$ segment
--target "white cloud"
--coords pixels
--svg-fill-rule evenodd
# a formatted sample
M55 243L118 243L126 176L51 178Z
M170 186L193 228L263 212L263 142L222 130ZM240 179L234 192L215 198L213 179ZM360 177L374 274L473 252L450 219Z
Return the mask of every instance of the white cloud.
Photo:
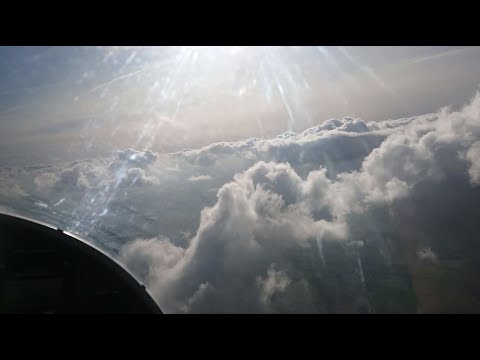
M211 176L207 175L200 175L198 176L191 176L189 179L189 181L193 182L202 181L211 180Z
M132 270L142 278L147 280L150 273L158 271L167 277L167 272L180 262L184 255L184 251L182 248L172 245L168 238L163 237L144 240L140 239L132 242L123 247L120 256L120 260L124 261L125 265L129 266Z
M457 152L467 148L480 134L480 124L476 118L471 118L471 105L462 111L450 113L443 110L434 117L430 115L409 120L380 131L385 137L381 145L369 152L358 169L340 174L336 179L327 178L325 170L310 171L304 179L287 163L267 163L260 161L243 173L236 175L234 181L223 186L218 193L218 201L215 206L204 210L198 231L186 253L186 259L179 268L177 283L181 290L172 285L167 292L192 294L196 289L187 290L183 284L210 283L216 290L216 297L208 300L231 305L231 309L239 309L238 299L240 295L231 296L230 292L241 291L245 293L256 294L251 286L265 271L265 266L274 262L285 267L291 266L290 259L277 256L288 249L312 248L311 241L315 238L354 240L359 225L351 220L355 214L363 219L363 226L375 222L372 211L380 206L388 209L398 201L409 197L411 192L420 183L428 182L440 184L452 176L458 176L457 168L462 165ZM255 142L253 153L261 154L264 149L285 146L289 148L307 147L316 140L301 140L291 134L271 141ZM213 146L197 151L197 154L218 155L228 148L228 153L244 151L240 143L227 145ZM359 137L342 138L349 147L348 139L354 143ZM294 163L298 165L299 157L293 157ZM224 274L222 278L215 276L216 272ZM231 280L240 275L242 281ZM228 294L221 290L228 285ZM327 134L323 140L336 136ZM175 297L176 301L182 303L181 297ZM480 100L478 96L473 102L478 104ZM422 252L423 258L430 253Z

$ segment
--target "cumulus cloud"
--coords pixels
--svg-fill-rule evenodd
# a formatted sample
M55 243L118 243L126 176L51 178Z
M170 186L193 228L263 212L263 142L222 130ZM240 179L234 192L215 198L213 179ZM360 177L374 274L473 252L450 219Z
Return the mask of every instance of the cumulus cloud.
M202 212L199 229L187 248L181 261L177 262L167 276L164 270L157 272L153 270L144 276L166 310L171 311L181 311L185 308L195 312L207 308L217 312L231 311L246 312L259 312L264 310L266 302L270 303L275 292L285 290L283 271L278 273L268 267L273 263L291 266L286 253L298 254L306 249L312 250L319 235L329 239L340 239L345 236L344 224L334 222L330 223L320 218L317 222L312 216L309 204L312 200L309 192L319 192L314 186L307 186L288 164L280 164L260 162L243 173L236 175L234 182L224 185L218 193L218 202L211 208L205 208ZM291 296L298 296L298 291L305 296L309 285L302 280L297 280L297 286ZM201 284L208 284L212 291L200 297L196 295ZM135 256L128 258L127 263L136 262ZM267 278L259 280L259 274L267 273ZM144 243L144 248L149 248L152 244ZM162 258L151 263L163 263ZM323 178L326 184L329 179Z
M28 192L41 200L40 189L53 188L58 194L55 203L63 199L58 211L73 206L67 195L73 188L79 195L72 215L79 224L87 223L90 236L103 239L111 232L118 258L144 281L166 312L361 312L386 306L372 290L384 283L377 279L381 273L396 276L414 263L413 259L422 260L411 272L413 281L398 281L406 292L420 278L423 264L433 261L442 264L445 258L467 254L472 263L480 262L475 206L480 200L480 112L480 94L458 112L443 109L433 114L374 123L352 118L330 119L301 133L287 132L273 139L251 139L213 144L203 148L181 151L164 158L150 151L120 150L111 159L73 164L55 170L41 168L25 170L24 178L33 173L32 182L36 186ZM473 284L468 291L474 297Z
M59 179L55 174L49 173L42 173L34 178L34 181L37 186L41 189L48 188L52 188L56 184Z
M207 175L200 175L198 176L191 176L189 179L189 181L193 182L202 181L211 180L211 176Z
M40 190L49 190L53 189L60 190L66 190L70 191L77 190L88 189L90 185L88 180L84 173L86 168L84 163L77 163L70 167L62 169L56 173L46 172L39 175L34 178L34 182Z
M168 238L163 237L144 240L137 240L126 245L122 250L119 258L139 276L148 281L148 275L158 272L162 274L162 278L167 279L169 271L177 265L183 257L185 252L182 248L172 245Z
M138 186L149 185L158 185L160 180L154 176L147 176L144 170L140 168L129 168L121 179L122 186L129 187L136 185Z
M469 148L466 154L466 159L471 162L471 165L468 171L469 171L470 179L472 183L472 184L479 185L480 183L480 141L477 141Z
M183 159L207 168L220 167L231 167L232 162L251 165L259 161L273 161L281 163L287 162L304 177L311 171L316 170L321 166L326 167L328 176L333 178L340 173L359 169L363 160L372 150L380 145L387 136L384 132L363 131L356 131L359 125L364 130L368 128L362 120L346 118L342 120L328 120L325 124L308 129L300 134L287 132L274 139L260 139L254 138L242 141L228 143L224 142L210 145L201 149L183 151L172 154L173 157Z
M251 140L248 147L242 142L213 145L203 149L183 154L195 162L204 163L203 158L216 156L216 162L221 155L242 153L247 149L259 161L221 188L215 206L203 210L199 229L186 250L184 259L176 267L176 277L168 284L155 288L159 298L169 293L169 299L163 299L166 308L178 311L174 304L188 304L189 309L195 310L195 294L201 284L210 284L216 295L201 297L217 311L222 311L226 303L231 311L243 311L248 303L250 311L259 311L275 291L285 291L284 298L288 298L287 284L297 284L297 290L314 303L311 289L318 285L305 279L295 280L285 277L286 272L277 273L268 266L273 263L288 269L296 268L291 261L303 248L315 253L315 243L326 244L330 241L351 242L373 241L389 263L385 240L395 227L395 223L407 225L407 218L401 217L405 201L423 196L424 184L438 187L462 176L462 168L475 178L476 142L480 133L479 118L473 115L472 107L480 106L480 97L476 96L472 103L460 112L441 111L437 114L393 122L390 126L379 124L376 129L369 129L362 120L330 121L320 131L305 131L302 135L287 133L274 140ZM327 162L317 161L317 169L309 171L306 176L301 176L302 157L290 155L303 153L303 159L307 162L314 157L304 153L320 147L330 145L329 151L339 150L334 141L346 144L347 149L357 149L352 145L363 143L366 154L358 164L334 176L327 176ZM433 261L438 256L431 250L417 252L420 259ZM343 150L348 154L345 158L354 163L359 151ZM280 148L291 161L279 161ZM364 281L363 269L361 265L356 282ZM471 163L470 168L459 154L467 150L466 158ZM261 160L267 152L273 160L267 163ZM393 218L377 215L378 211L393 214ZM341 135L341 131L363 135ZM352 250L345 250L343 257L347 257ZM322 306L317 306L313 311L321 311ZM299 290L300 282L305 286ZM371 140L381 139L380 143ZM289 253L290 257L281 255Z
M151 164L157 160L158 154L149 150L139 151L129 148L122 150L116 150L116 157L120 160L125 162L133 167L144 167Z
M264 278L260 276L256 279L258 285L261 289L260 301L267 306L268 306L271 301L273 296L277 294L285 292L286 287L290 284L290 280L287 275L284 271L276 271L273 263L268 270L267 274Z
M83 172L82 165L78 164L69 169L66 169L60 172L59 176L59 180L62 184L62 186L69 187L75 187L80 189L89 187L89 183L86 177Z

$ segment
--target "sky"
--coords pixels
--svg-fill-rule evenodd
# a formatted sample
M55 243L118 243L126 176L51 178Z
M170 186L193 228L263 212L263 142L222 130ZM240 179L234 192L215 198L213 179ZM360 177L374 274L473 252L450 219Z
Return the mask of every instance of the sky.
M271 137L286 130L300 131L326 119L350 116L374 121L425 114L447 105L461 106L476 91L480 77L478 63L480 48L434 47L211 47L1 47L0 52L0 118L2 123L0 164L47 162L104 156L119 148L144 146L162 153L203 146L220 141L232 141L252 137Z
M476 221L480 192L480 76L478 47L311 47L96 47L0 47L0 209L50 223L95 243L123 264L145 284L165 313L385 313L480 312L480 293L480 231Z

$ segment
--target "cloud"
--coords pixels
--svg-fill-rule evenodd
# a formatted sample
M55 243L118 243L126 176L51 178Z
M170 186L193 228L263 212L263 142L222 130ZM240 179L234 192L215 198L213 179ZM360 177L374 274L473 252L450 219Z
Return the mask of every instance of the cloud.
M49 173L43 173L34 178L34 180L35 184L41 189L49 188L53 188L53 187L59 180L59 179L55 174Z
M280 267L281 274L299 269L291 260L304 249L314 253L316 242L370 242L375 239L377 249L386 256L387 264L391 255L382 243L395 228L395 223L408 226L408 218L401 215L406 201L427 195L423 190L428 183L432 189L446 187L468 170L475 179L476 141L480 133L478 117L471 109L480 105L479 95L461 112L449 112L444 109L434 116L429 115L403 121L394 121L392 125L368 131L372 137L362 139L383 138L382 142L376 148L373 141L366 141L368 152L359 165L350 167L351 171L340 172L336 177L328 177L326 169L320 161L317 170L310 171L304 178L294 168L302 169L300 157L291 156L289 162L278 162L278 149L282 148L286 156L311 150L312 144L329 144L329 152L339 149L331 139L344 142L347 149L358 141L360 137L340 135L337 129L344 126L363 131L364 123L348 121L322 134L319 141L315 131L301 137L290 134L273 140L253 141L247 149L261 159L268 152L275 161L266 163L260 160L245 171L236 175L233 182L227 183L219 190L217 203L213 207L204 209L198 230L186 250L184 259L176 267L175 276L168 285L157 287L155 294L162 300L162 293L170 294L169 301L160 302L168 309L178 311L174 304L188 304L188 308L195 312L195 294L201 284L208 284L215 289L215 295L202 297L216 311L225 311L225 307L234 312L251 311L263 311L271 290L277 288L276 272L268 271L270 265L274 263ZM197 157L192 161L202 163L202 156L216 157L245 151L244 143L213 145L186 155ZM311 303L316 302L311 289L320 286L305 279L287 279L278 275L278 289L285 290L284 298L289 298L286 283L295 285ZM422 259L432 259L433 250L428 251L412 249ZM473 165L469 167L459 154L468 149L466 157ZM430 238L437 248L444 238ZM358 295L363 275L356 277ZM393 212L393 218L377 212ZM311 310L319 311L328 304L323 304ZM464 206L456 207L456 211L466 211ZM345 250L343 256L348 258L350 250ZM292 303L283 308L292 310ZM355 155L349 158L354 161Z
M342 126L338 127L338 130L341 131L361 133L370 131L369 127L362 121L364 120L359 119L345 118Z
M142 168L151 164L157 160L158 154L149 150L139 151L129 148L122 150L116 150L116 157L120 160L124 162L128 165L132 167L138 167Z
M260 162L245 172L235 176L234 182L226 184L219 190L217 203L212 208L206 208L202 211L200 223L197 233L191 240L181 260L177 261L167 274L164 269L157 272L154 268L144 277L166 311L182 311L186 309L197 313L206 308L216 312L263 312L267 302L271 304L274 293L284 288L283 269L278 274L268 267L273 263L281 264L285 267L293 266L284 253L298 254L307 249L312 251L319 233L328 239L341 239L344 235L343 224L329 223L322 219L315 221L311 215L307 204L311 199L309 191L319 191L313 187L308 187L288 164L280 164ZM208 284L214 290L200 297L196 295L201 284ZM297 280L296 296L299 290L305 292L308 285L299 285L303 280ZM145 252L151 253L148 249L153 245L149 242L135 244L145 248ZM126 263L136 263L138 256L129 256ZM259 284L258 276L267 272L267 278ZM163 259L159 258L151 263L163 263Z
M86 169L85 163L74 163L72 167L62 169L56 173L46 172L39 175L34 178L34 182L40 190L49 190L54 189L58 191L63 190L71 191L76 190L88 189L90 185L88 180L84 173Z
M0 196L12 199L20 198L28 196L28 195L18 184L14 183L6 183L0 182Z
M470 180L472 184L479 185L480 183L480 141L477 141L469 148L466 154L466 159L471 162L471 165L469 169Z
M472 262L480 261L475 209L480 197L480 105L478 93L462 110L452 111L446 108L432 114L373 123L351 118L332 119L299 133L287 132L273 139L251 139L213 144L203 148L186 150L164 157L150 151L119 150L109 159L98 159L56 168L42 167L20 171L6 170L2 178L16 179L20 187L37 201L59 205L55 207L63 220L106 246L148 286L165 312L362 312L380 306L375 295L379 274L398 274L400 265L409 270L413 280L402 285L406 289L421 278L422 264L467 254ZM51 203L41 195L50 188ZM468 294L474 296L473 284Z
M290 284L290 280L285 272L281 271L276 271L273 263L268 269L266 277L262 278L261 276L257 277L257 283L261 290L261 294L260 301L267 306L268 306L271 301L273 296L277 294L285 292L286 287Z
M423 248L418 251L418 256L421 261L424 261L432 263L437 263L438 261L436 254L433 252L431 248Z
M82 189L90 187L89 183L86 177L83 172L83 168L82 164L76 164L72 168L61 171L59 175L59 180L62 184L62 186L71 188L73 187Z
M122 186L126 187L130 187L135 185L139 186L150 185L158 185L160 180L154 176L147 176L144 170L140 168L129 168L125 173L121 180Z
M137 240L128 244L122 248L119 259L123 261L128 266L140 277L148 280L148 276L153 273L158 272L163 273L164 278L168 278L168 273L183 257L185 252L182 248L172 245L168 238L162 237L164 238L156 238L145 240Z
M202 181L211 180L211 176L207 175L200 175L198 176L191 176L189 179L189 181L193 182Z

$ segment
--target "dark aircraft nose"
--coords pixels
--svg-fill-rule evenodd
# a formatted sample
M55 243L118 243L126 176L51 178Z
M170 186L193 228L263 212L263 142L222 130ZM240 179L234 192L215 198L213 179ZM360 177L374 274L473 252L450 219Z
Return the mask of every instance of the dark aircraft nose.
M105 253L82 240L57 229L23 218L12 215L0 214L0 313L129 313L162 314L161 310L142 284L137 281L129 272Z

